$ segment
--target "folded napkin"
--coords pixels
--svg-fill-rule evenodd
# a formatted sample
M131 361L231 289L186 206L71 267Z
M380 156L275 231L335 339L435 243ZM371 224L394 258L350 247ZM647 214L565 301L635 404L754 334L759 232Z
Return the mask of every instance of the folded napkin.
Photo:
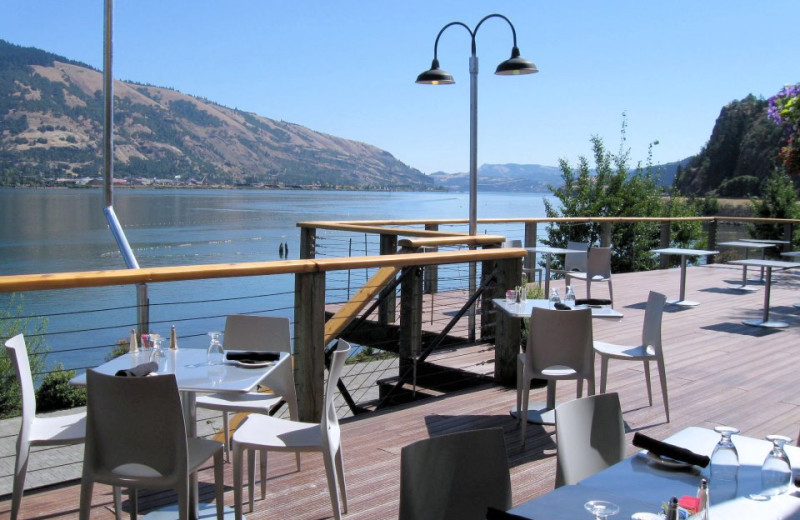
M513 514L491 507L489 507L486 514L486 520L530 520L529 518Z
M158 370L158 364L154 362L146 362L129 369L122 369L117 371L115 375L121 377L140 377L149 375L149 374Z
M612 303L610 299L597 299L594 298L590 299L576 299L576 305L600 306L608 306Z
M571 306L570 308L569 306L559 302L558 302L554 304L554 308L558 310L571 310Z
M253 351L239 351L235 352L226 352L226 359L233 361L256 363L273 361L277 361L281 355L277 352Z
M657 440L640 433L636 432L632 440L633 445L646 450L656 455L670 458L679 461L702 467L706 467L710 461L709 456L699 455L685 448L679 447L672 444Z

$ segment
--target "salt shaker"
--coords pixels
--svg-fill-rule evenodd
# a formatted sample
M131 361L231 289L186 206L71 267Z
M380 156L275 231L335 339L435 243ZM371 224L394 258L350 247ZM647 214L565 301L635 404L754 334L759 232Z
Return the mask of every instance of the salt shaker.
M178 348L178 344L176 330L174 325L172 325L171 328L170 332L169 349L172 350L177 350Z
M137 337L135 329L132 328L130 337L129 342L129 353L134 354L138 353L139 347L138 349L138 344Z
M697 494L697 498L699 499L698 508L698 516L699 520L708 520L708 509L709 505L708 488L708 483L707 479L703 478L700 483Z

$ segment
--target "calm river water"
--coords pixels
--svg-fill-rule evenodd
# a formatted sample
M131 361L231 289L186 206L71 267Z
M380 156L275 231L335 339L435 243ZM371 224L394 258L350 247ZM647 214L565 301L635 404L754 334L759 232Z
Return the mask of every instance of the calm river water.
M319 220L467 218L468 212L468 193L298 191L125 189L114 192L114 208L141 267L278 260L280 243L288 244L289 258L299 258L299 221ZM98 189L0 189L0 275L115 269L126 268L103 217L103 191ZM130 286L79 290L27 292L14 298L23 308L22 315L47 315L47 342L51 350L49 364L60 362L70 369L98 365L118 339L124 338L135 319L135 292ZM152 323L160 321L163 335L174 322L185 347L206 345L205 331L221 328L224 314L238 312L258 312L291 317L293 302L293 276L216 280L149 285ZM478 218L544 216L544 194L480 193L478 199ZM351 248L353 256L378 253L376 240L366 245L364 236L338 234L320 238L321 255L346 256ZM510 238L523 238L523 224L490 227L487 232L504 234ZM9 309L12 295L0 294L0 311ZM85 313L81 310L109 309L102 312Z

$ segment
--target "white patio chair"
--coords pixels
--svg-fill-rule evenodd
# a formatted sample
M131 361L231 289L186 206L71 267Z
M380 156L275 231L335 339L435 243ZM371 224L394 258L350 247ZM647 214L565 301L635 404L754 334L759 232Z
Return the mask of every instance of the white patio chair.
M625 435L621 409L617 393L589 396L566 402L556 407L557 466L555 487L574 484L622 460L625 456Z
M512 500L509 468L502 427L448 434L418 441L402 448L401 453L400 507L399 520L484 520L489 506L504 511L511 508Z
M568 287L573 280L581 280L586 282L587 286L587 299L591 299L591 288L593 282L605 282L608 284L609 298L613 308L613 289L611 269L611 247L594 247L589 249L587 256L587 263L586 268L583 272L579 271L565 271L565 282ZM581 255L566 255L567 259L573 256L583 256Z
M86 439L80 499L80 520L89 520L94 482L134 489L173 488L178 495L179 519L189 519L189 477L213 456L215 477L217 519L223 520L223 449L221 443L201 438L187 438L180 397L174 374L143 377L116 377L87 370L87 406ZM137 502L133 491L131 497L131 517L136 518Z
M86 413L81 413L51 417L36 417L36 404L35 393L26 344L23 334L18 334L4 342L8 353L12 359L21 388L22 404L22 414L20 431L17 440L13 485L12 491L11 520L16 520L20 511L31 446L46 446L69 445L85 442Z
M328 380L326 385L320 424L286 420L266 415L256 414L250 415L233 434L234 470L234 493L236 520L242 520L242 475L243 455L245 450L258 450L296 452L322 452L328 483L329 492L336 520L341 520L341 510L347 513L347 498L339 424L334 403L334 393L351 346L341 338L332 356ZM254 505L254 480L251 473L249 481L249 499L251 512ZM267 477L262 475L263 481Z
M531 379L535 378L548 380L547 398L547 409L555 409L555 381L560 380L577 379L577 396L581 398L583 390L583 381L587 380L588 394L594 396L595 390L594 367L592 345L592 317L590 309L581 309L568 311L534 308L531 315L526 351L518 355L517 402L518 419L521 423L521 434L523 447L526 440L527 414Z
M651 380L649 366L650 361L656 362L659 375L667 422L669 422L669 408L666 376L662 345L662 318L666 299L665 295L651 291L649 294L643 324L641 344L633 346L619 345L598 341L594 341L594 351L601 359L600 393L605 393L607 383L608 359L616 359L628 361L643 361L649 403L652 407L652 399Z
M269 414L285 402L292 420L298 420L298 408L291 359L274 369L261 383L270 388L270 392L257 391L244 394L238 394L227 392L199 395L196 399L196 407L222 411L226 461L229 459L229 444L230 440L229 413L256 413ZM225 349L261 351L291 352L290 335L290 323L288 318L263 316L229 315L226 319L223 341ZM299 455L297 461L299 470Z

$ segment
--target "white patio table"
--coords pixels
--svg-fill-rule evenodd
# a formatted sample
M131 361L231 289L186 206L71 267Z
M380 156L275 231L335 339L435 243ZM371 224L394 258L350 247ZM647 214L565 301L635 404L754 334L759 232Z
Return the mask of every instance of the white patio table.
M252 391L273 370L282 363L290 362L290 354L281 351L279 359L268 366L245 367L231 361L226 361L221 365L207 365L206 349L184 348L176 350L166 349L167 356L164 369L158 373L174 373L176 378L181 397L187 436L193 437L197 435L196 400L196 392L221 392L246 393ZM129 369L149 360L143 350L136 354L124 354L93 369L99 372L112 375L123 369ZM190 499L192 506L190 517L194 519L205 517L205 512L201 511L198 496L198 481L194 474L190 487ZM156 519L169 518L172 513L177 514L177 508L169 508L151 513L145 517ZM86 386L86 374L82 373L70 380L70 384L78 386ZM208 510L216 514L214 507Z
M721 246L744 249L745 259L750 258L748 256L750 249L757 249L761 251L761 260L765 259L765 249L773 247L777 245L773 243L750 241L752 240L738 240L732 241L718 243L717 246ZM747 265L743 265L742 270L742 284L733 288L737 290L752 292L757 291L759 287L748 285L747 274ZM764 282L764 269L762 267L760 282Z
M719 251L679 248L664 248L651 250L651 252L663 255L680 255L681 259L681 268L680 289L679 298L676 300L667 300L667 304L672 305L676 305L684 307L693 307L699 305L699 302L687 300L685 298L685 292L686 270L687 257L692 256L705 256L718 254Z
M761 492L760 466L773 445L768 441L734 434L733 441L738 451L740 464L734 497L725 498L710 476L710 467L702 469L696 467L680 470L663 468L641 452L618 463L572 486L566 486L513 508L510 512L527 518L559 520L564 519L592 518L582 505L589 500L608 500L620 506L620 513L611 518L628 519L636 512L658 513L662 503L674 496L695 496L701 478L709 478L710 518L732 520L773 519L800 519L800 498L793 486L789 493L766 500L753 499ZM690 426L665 440L670 443L690 449L696 453L710 456L720 436L714 430ZM800 470L800 449L793 446L786 446L794 474Z
M744 320L743 323L747 325L768 328L783 328L788 327L788 323L783 321L775 320L770 320L770 299L772 268L784 269L788 269L800 267L800 263L775 260L747 259L745 260L736 260L728 263L739 265L762 267L766 267L766 274L763 311L763 318L760 320Z

